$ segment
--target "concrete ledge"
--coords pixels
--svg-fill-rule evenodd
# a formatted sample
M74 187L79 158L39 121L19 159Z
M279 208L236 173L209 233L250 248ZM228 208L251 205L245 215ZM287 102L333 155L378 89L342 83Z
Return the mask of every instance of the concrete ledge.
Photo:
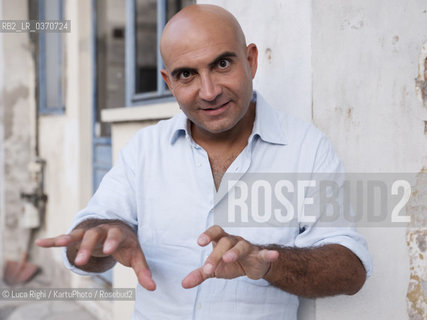
M103 122L109 122L113 123L120 122L132 122L136 121L157 120L169 118L175 115L180 112L179 106L177 102L173 101L173 102L154 104L135 107L129 107L109 109L102 110L101 114L101 118Z

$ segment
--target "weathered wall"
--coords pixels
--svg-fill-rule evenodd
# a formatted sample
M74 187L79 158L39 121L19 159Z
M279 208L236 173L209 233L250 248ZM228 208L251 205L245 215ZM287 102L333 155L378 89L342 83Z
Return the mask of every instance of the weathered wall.
M27 166L30 160L34 155L34 135L35 101L34 97L35 83L34 62L32 58L32 45L28 34L2 33L2 57L1 72L4 80L0 86L0 91L2 96L3 130L2 148L4 153L0 160L3 160L2 169L4 175L1 180L4 199L3 217L2 221L4 222L2 236L4 260L10 259L19 260L22 253L26 246L26 240L20 227L20 221L22 217L22 202L20 198L20 192L29 190L29 177ZM28 19L27 1L23 0L16 1L2 1L2 19Z
M388 1L346 1L337 5L337 1L313 2L312 54L313 78L313 122L332 139L348 171L353 172L419 172L427 163L427 138L424 132L424 122L427 118L427 111L417 97L415 79L418 73L420 52L427 38L427 3L422 0L404 2L396 0ZM318 300L316 306L317 319L332 319L345 314L347 319L409 319L425 319L427 312L425 300L423 314L414 317L413 304L407 304L407 295L410 273L415 274L426 267L416 263L417 253L415 240L409 244L412 248L408 255L406 241L406 228L386 228L379 229L368 228L361 230L367 237L374 262L374 273L358 296ZM415 299L417 295L408 295L409 300ZM411 275L411 284L416 280ZM423 285L420 278L417 285ZM421 237L426 237L424 224L424 233Z
M411 216L412 220L406 234L406 238L409 251L410 267L410 277L407 294L408 310L410 320L421 320L425 319L427 312L427 264L425 259L427 258L427 230L425 226L427 221L427 169L423 168L417 176L413 197L406 208L407 214Z

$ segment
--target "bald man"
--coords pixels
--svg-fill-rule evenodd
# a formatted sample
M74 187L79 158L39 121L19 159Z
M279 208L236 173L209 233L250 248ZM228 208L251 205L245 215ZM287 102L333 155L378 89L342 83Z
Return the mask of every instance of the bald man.
M139 131L122 151L117 163L104 179L88 206L78 214L69 234L36 241L42 247L65 247L65 263L70 269L83 274L106 271L118 262L133 269L138 279L134 319L296 319L298 296L315 297L357 293L362 286L371 267L365 241L353 228L320 228L299 222L285 228L228 228L214 223L221 199L216 202L215 197L224 186L225 172L341 172L342 167L328 140L312 126L272 109L260 95L253 92L252 81L256 73L258 52L255 44L247 44L239 23L228 11L214 5L193 5L182 10L169 21L163 31L160 47L165 67L161 74L183 112L175 117Z

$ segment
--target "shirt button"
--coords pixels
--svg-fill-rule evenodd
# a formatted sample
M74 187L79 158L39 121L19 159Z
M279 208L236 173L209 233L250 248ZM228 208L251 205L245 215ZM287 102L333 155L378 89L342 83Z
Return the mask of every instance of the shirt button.
M201 163L200 162L196 162L196 166L199 167L201 167Z
M200 310L202 308L202 304L200 303L197 304L197 309Z

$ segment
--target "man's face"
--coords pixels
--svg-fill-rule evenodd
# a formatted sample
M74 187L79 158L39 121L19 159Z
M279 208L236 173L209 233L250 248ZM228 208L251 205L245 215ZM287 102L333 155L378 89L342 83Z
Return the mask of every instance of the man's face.
M255 74L257 65L257 47L252 44L246 48L242 42L237 41L233 32L220 26L208 26L202 30L193 30L184 37L177 39L168 45L165 60L166 70L162 70L162 75L183 111L196 127L193 126L193 132L199 130L211 134L223 133L231 129L241 120L248 110L252 94L252 80Z

